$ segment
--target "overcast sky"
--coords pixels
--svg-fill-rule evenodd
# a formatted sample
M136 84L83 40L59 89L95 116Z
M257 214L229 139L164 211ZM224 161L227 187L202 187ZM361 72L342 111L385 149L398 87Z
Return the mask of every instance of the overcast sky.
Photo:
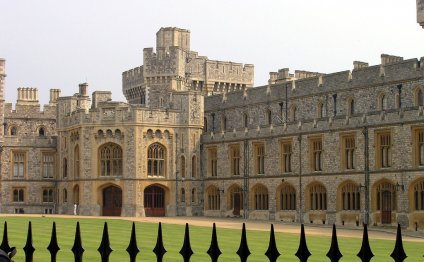
M380 54L385 53L410 58L424 57L424 30L416 23L416 0L410 0L277 0L273 1L233 0L214 0L210 1L192 0L157 0L153 1L135 0L75 0L69 1L47 0L0 0L0 57L6 58L6 101L16 102L16 87L38 87L42 105L48 102L50 88L60 88L63 95L71 95L77 92L79 83L88 81L90 94L95 90L112 90L114 100L124 100L121 89L121 72L142 64L142 50L146 47L155 47L155 35L160 27L174 26L189 29L191 33L191 49L211 59L255 64L255 86L266 84L270 72L287 67L291 70L304 70L328 73L351 69L353 60L368 61L371 65L380 63Z

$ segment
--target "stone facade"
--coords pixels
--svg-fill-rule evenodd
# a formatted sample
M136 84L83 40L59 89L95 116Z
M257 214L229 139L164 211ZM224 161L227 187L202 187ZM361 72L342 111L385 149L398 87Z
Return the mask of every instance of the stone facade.
M417 2L417 21L424 29L424 1L422 0L416 0Z
M18 88L18 100L14 110L10 103L3 104L4 135L0 136L1 147L1 212L50 213L72 214L77 203L77 213L86 215L173 216L177 215L223 217L242 216L246 218L293 222L358 225L364 222L374 225L401 223L405 227L424 229L424 126L423 121L424 59L409 59L383 54L379 65L371 66L364 62L354 61L352 70L328 74L297 70L293 74L286 68L270 73L268 85L253 88L253 66L209 60L190 50L190 32L176 28L161 28L157 35L156 53L150 48L144 50L144 65L123 73L123 91L129 103L112 101L109 91L96 91L88 96L88 83L80 84L78 92L74 96L62 97L59 90L51 90L49 104L40 112L37 88ZM4 91L5 61L0 60L0 92Z

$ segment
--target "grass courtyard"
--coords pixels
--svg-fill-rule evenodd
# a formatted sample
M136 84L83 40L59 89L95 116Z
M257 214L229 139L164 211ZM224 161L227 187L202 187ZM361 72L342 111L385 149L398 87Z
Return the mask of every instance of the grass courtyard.
M43 217L0 217L1 229L2 236L4 220L8 222L9 244L18 248L18 254L13 258L17 261L24 261L24 253L22 249L26 241L28 221L32 221L33 237L33 245L35 246L34 261L49 261L50 257L46 248L50 241L52 222L56 222L58 240L61 251L57 254L58 261L73 261L73 254L71 250L74 239L76 222L80 221L82 240L84 250L84 261L100 261L100 256L97 250L100 244L104 221L108 222L110 240L113 251L110 257L110 261L129 261L129 257L126 251L129 242L132 222L124 220L110 220L98 219ZM156 244L157 230L158 224L142 222L136 222L137 241L140 251L137 261L156 261L152 250ZM164 261L183 261L179 252L183 244L184 230L184 225L162 224L164 244L167 252L164 257ZM225 262L240 261L235 253L239 247L241 232L241 224L239 229L229 229L217 228L218 241L222 254L219 260ZM206 252L209 248L211 236L211 228L191 226L190 231L191 244L194 254L190 261L211 261ZM268 261L264 254L268 246L269 232L259 231L251 231L247 228L247 237L251 254L247 260L261 262ZM276 233L277 247L282 254L278 261L299 261L295 256L299 243L299 235L287 233ZM314 262L329 261L325 256L330 246L330 237L318 236L309 236L306 229L306 236L308 247L312 254L308 261ZM361 261L356 257L361 245L361 239L338 237L339 245L344 257L339 261ZM393 236L393 240L369 240L375 256L371 261L393 261L389 256L393 249L395 236ZM408 257L405 261L423 261L424 243L404 241L404 247Z

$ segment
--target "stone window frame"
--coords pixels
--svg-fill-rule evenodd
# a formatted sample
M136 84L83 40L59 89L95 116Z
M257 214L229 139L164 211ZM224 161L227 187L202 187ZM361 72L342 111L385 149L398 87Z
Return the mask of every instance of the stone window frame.
M218 163L217 165L218 161L217 147L209 147L207 150L208 153L207 154L208 160L207 173L209 177L217 177L218 173L217 171Z
M198 175L198 171L197 169L198 165L197 160L197 156L195 155L193 155L191 159L191 176L192 178L196 178Z
M306 193L307 194L305 199L307 204L307 210L314 211L326 211L328 206L327 201L328 203L328 194L326 188L322 183L318 182L312 182L312 183L308 185Z
M298 110L296 105L294 104L290 106L289 115L289 121L291 122L295 122L297 119L297 112Z
M206 190L206 197L205 210L220 210L220 192L217 186L211 185Z
M412 128L412 148L413 146L412 155L413 163L414 167L419 168L420 168L424 167L424 126L415 126L413 127Z
M54 203L55 192L54 188L43 188L42 191L42 203L47 203L51 204Z
M355 101L353 97L348 97L347 100L346 104L346 108L347 116L353 116L355 113Z
M266 111L266 125L270 126L271 124L272 126L272 112L271 108L268 108Z
M54 151L42 151L41 154L41 164L42 178L45 179L53 179L55 178L56 168L56 155Z
M316 118L319 119L323 118L324 116L324 105L322 101L318 101L317 104Z
M233 184L228 188L227 193L227 210L233 210L234 208L234 194L239 194L240 198L240 210L244 210L243 207L243 191L242 187L238 184Z
M410 197L411 201L410 202L411 210L416 211L424 211L424 179L421 178L414 182L411 187L410 193Z
M228 121L226 116L224 115L226 114L222 114L221 117L221 132L223 132L227 131L228 125Z
M281 185L277 191L278 195L278 200L277 209L281 211L296 211L296 200L297 202L296 195L296 190L294 186L291 184L286 182L282 184Z
M249 116L247 112L244 112L243 115L243 126L244 128L248 128L249 126L249 120L248 122Z
M68 203L68 193L66 188L65 187L62 191L62 201L64 204Z
M253 147L254 151L253 150L254 156L254 167L255 175L265 175L265 160L266 152L265 143L263 142L254 142L252 143Z
M280 140L280 169L281 173L292 173L293 171L292 167L293 157L293 140L292 138L290 139L286 139Z
M208 121L207 117L204 117L203 120L203 133L206 133L208 130Z
M232 144L228 146L229 150L228 149L229 153L230 171L230 176L239 176L241 175L240 168L241 154L240 145L238 144Z
M378 95L377 99L378 111L384 111L388 110L388 98L386 93L382 92Z
M37 135L40 137L46 137L47 135L47 129L43 124L41 127L40 125L37 129Z
M382 130L376 130L375 133L375 147L374 145L375 151L375 168L378 169L383 169L392 167L392 154L393 152L392 133L390 129L386 129Z
M265 185L261 184L256 184L252 189L252 208L253 210L268 211L269 209L269 191L267 187Z
M26 188L24 187L13 187L12 190L12 202L15 203L25 203L25 195Z
M423 106L424 104L424 96L423 91L421 87L416 87L413 92L414 98L414 106L416 107Z
M186 162L185 157L186 156L182 155L180 157L180 176L181 178L185 178L186 176Z
M15 150L11 152L11 168L12 172L11 172L13 180L14 179L25 179L27 176L27 167L28 169L27 160L27 151L17 150L15 152ZM15 162L17 158L18 158L17 162ZM15 176L16 173L17 172L19 173ZM16 167L18 169L16 172Z
M314 136L308 137L309 164L312 172L323 172L323 168L324 150L323 137L324 136L320 135L318 136Z
M147 149L147 176L150 177L159 177L161 178L166 177L167 171L167 148L162 144L158 142L157 142L150 144ZM157 169L155 171L155 165L157 165Z
M196 188L192 188L191 193L191 203L196 204L197 202L197 195Z
M361 209L361 199L360 188L358 184L350 180L340 183L339 188L338 198L339 204L339 210L346 211L360 211Z
M124 156L122 148L119 144L109 142L101 145L98 149L98 177L119 177L123 176L123 162Z
M74 178L79 178L80 176L80 155L79 144L75 145L73 152L74 154L73 168L73 172Z
M381 180L375 184L374 193L373 191L374 200L372 204L375 211L381 211L383 198L381 194L385 191L390 191L391 193L391 211L396 211L397 209L397 202L396 185L395 185L390 181L386 179Z
M356 137L355 133L342 133L340 136L340 161L341 169L342 171L349 170L355 170L356 168L356 159L357 161L356 152Z
M64 157L62 161L62 178L66 179L68 176L68 162L66 157Z
M181 203L185 203L186 201L186 199L185 188L181 188L180 191L180 201Z
M15 125L11 125L9 128L9 132L10 136L17 136L18 134L18 127Z

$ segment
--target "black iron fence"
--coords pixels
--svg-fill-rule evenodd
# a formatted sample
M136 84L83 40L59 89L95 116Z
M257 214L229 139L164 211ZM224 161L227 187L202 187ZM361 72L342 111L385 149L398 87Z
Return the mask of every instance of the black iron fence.
M104 225L102 239L98 250L102 262L109 261L109 256L113 251L110 245L108 229L108 225L106 221ZM361 247L357 255L363 262L369 262L374 255L369 244L367 225L364 225L362 243ZM390 256L396 262L402 262L407 256L403 248L401 228L398 224L395 247ZM70 249L73 253L75 262L82 262L84 250L82 244L79 221L77 223L73 247ZM339 261L343 255L339 249L335 225L333 225L331 244L329 250L326 255L330 261L334 262ZM222 253L219 247L215 223L213 223L212 234L210 246L207 252L213 262L218 261L219 257ZM245 262L251 253L248 246L245 224L243 222L240 245L236 253L240 258L240 262ZM274 234L274 228L271 223L269 244L265 254L271 262L276 261L281 254L278 250ZM306 262L311 255L307 247L305 233L303 223L301 229L299 246L295 256L298 256L300 262ZM185 227L184 241L180 253L184 261L188 262L194 253L190 243L189 225L187 223ZM134 262L137 256L140 251L137 245L135 226L133 221L129 244L126 250L129 255L129 261ZM23 248L26 262L32 262L35 249L33 245L32 230L31 222L29 222L26 244ZM161 222L159 223L156 244L153 251L156 256L156 261L161 262L165 253L167 252L163 242ZM55 222L53 222L50 242L47 248L50 253L51 261L56 261L56 256L60 249L57 239ZM8 254L12 254L17 251L14 247L10 247L8 239L7 222L5 222L2 241L0 248Z

